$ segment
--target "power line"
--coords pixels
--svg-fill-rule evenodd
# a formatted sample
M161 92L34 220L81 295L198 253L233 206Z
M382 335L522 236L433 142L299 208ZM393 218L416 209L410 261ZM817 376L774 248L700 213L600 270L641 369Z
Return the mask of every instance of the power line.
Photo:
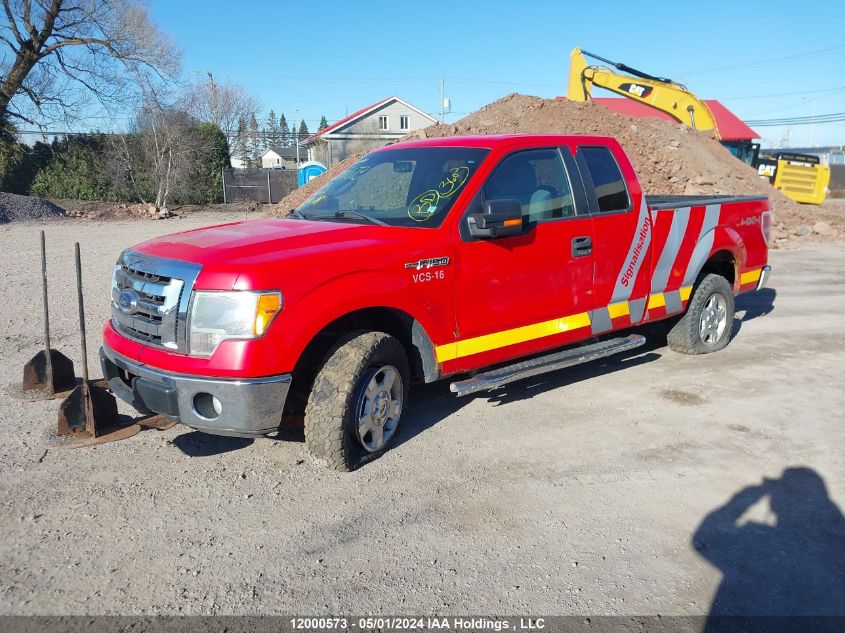
M737 97L720 97L719 100L722 101L754 100L755 99L775 97L801 95L805 95L823 93L833 90L837 91L841 90L845 90L845 86L840 86L838 87L826 88L814 90L804 90L787 92L741 96Z
M752 62L700 69L676 74L683 75L699 74L756 66L761 65L816 55L837 50L845 49L845 45L837 45L831 47L785 56L763 60L759 60Z
M773 119L747 120L746 123L756 127L797 125L832 123L845 121L845 112L831 113L821 115L815 115L796 117L788 117Z

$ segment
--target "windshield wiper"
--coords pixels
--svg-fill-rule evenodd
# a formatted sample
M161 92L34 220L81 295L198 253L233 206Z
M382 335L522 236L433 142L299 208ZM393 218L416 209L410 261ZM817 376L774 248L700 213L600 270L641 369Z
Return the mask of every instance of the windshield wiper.
M367 220L374 224L381 226L389 226L388 224L381 220L354 210L339 210L334 213L334 217L342 219L346 217L347 214L351 214L356 217Z
M339 210L329 214L318 214L316 213L310 214L302 212L297 209L293 209L296 216L304 220L325 221L330 221L333 219L346 219L348 215L354 217L363 219L380 226L391 226L379 219L354 210Z

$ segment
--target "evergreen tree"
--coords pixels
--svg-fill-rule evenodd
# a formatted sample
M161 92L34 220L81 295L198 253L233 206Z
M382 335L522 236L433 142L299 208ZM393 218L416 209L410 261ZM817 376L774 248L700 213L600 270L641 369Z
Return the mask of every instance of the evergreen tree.
M248 147L249 149L251 162L255 162L259 161L260 157L263 152L261 135L255 113L252 113L248 125Z
M320 120L318 131L324 129L329 126L326 118L325 115L323 115Z
M305 140L310 134L306 122L302 120L299 127L299 141L301 142Z
M248 132L246 123L242 117L240 117L238 123L237 137L234 155L242 161L244 168L248 168L250 161L250 153L248 139Z
M292 145L291 132L289 125L283 112L279 120L279 124L281 140L281 147L289 147Z
M271 110L268 115L266 123L265 148L277 148L281 146L280 130L279 123L273 110Z

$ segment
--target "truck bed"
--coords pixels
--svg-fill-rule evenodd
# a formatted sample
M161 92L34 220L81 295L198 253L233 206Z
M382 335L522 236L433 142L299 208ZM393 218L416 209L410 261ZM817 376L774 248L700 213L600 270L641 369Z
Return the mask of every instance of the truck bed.
M715 204L721 204L757 200L766 200L768 196L706 195L689 196L679 195L672 195L650 196L646 195L646 202L650 208L655 209L677 208Z

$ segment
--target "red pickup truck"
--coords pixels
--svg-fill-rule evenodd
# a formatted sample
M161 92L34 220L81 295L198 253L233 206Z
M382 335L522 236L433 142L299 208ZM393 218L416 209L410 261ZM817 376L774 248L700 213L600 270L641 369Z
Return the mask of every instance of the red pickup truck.
M735 294L763 287L768 275L767 248L771 220L766 197L646 197L625 154L615 139L592 136L514 135L440 138L400 143L369 153L319 190L292 217L231 223L154 238L123 252L114 268L111 318L103 327L102 366L113 392L142 411L162 413L202 432L227 435L260 435L275 432L284 413L305 413L305 441L311 453L338 470L352 469L388 448L407 409L410 383L455 377L450 389L460 395L493 388L517 379L630 349L644 343L644 336L624 330L666 318L671 349L696 355L723 349L730 339Z

